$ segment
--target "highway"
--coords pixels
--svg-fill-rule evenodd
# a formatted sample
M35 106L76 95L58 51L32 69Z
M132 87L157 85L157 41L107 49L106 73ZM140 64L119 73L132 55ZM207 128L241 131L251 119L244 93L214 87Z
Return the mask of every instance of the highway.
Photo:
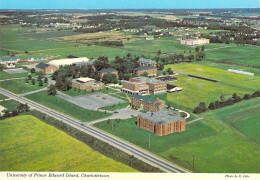
M171 163L145 150L132 144L125 141L112 135L95 128L89 125L86 125L82 126L80 121L77 120L67 115L65 115L61 113L32 101L13 93L2 88L0 88L0 93L8 97L18 101L22 103L27 103L30 107L46 114L54 118L62 121L73 127L74 127L82 131L103 141L129 154L155 167L157 167L166 172L177 173L187 173L191 171L189 171L181 167Z

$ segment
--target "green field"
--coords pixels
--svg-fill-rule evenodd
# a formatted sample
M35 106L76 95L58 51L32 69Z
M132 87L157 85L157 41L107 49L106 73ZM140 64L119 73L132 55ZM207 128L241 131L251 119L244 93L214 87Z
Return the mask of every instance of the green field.
M20 103L19 102L12 99L10 100L4 101L0 101L0 105L4 107L10 112L13 112L11 111L16 110L16 108Z
M12 74L7 73L3 71L0 71L0 80L9 79L14 78L27 77L29 72L22 73Z
M24 79L17 79L15 80L1 81L0 84L1 87L10 91L18 94L22 94L27 92L34 91L39 89L44 88L48 86L48 83L43 83L43 86L39 86L39 83L36 78L35 81L35 85L32 85L31 80L29 80L29 82L26 86Z
M191 170L194 172L231 173L259 173L260 169L258 165L260 161L260 144L255 142L259 138L259 115L258 111L254 114L248 113L255 117L258 121L250 120L246 127L243 125L248 118L243 118L237 122L242 122L243 124L234 124L234 127L230 126L230 122L236 121L236 116L231 115L235 113L249 110L256 107L259 109L260 98L246 101L243 101L232 106L225 107L217 110L202 114L204 118L203 120L187 125L186 131L165 136L159 136L137 127L135 123L137 119L133 118L126 120L122 120L118 123L114 121L115 125L112 132L111 124L106 121L95 124L94 126L119 137L148 150L166 159ZM149 139L150 134L150 149L148 145ZM194 158L194 170L193 168L193 156ZM239 127L237 131L236 126L240 126ZM135 137L131 135L135 133ZM247 131L249 129L252 131Z
M128 106L129 104L127 101L126 103L122 103L114 105L102 107L98 109L108 110L112 111L124 108Z
M58 37L65 36L75 35L79 34L81 34L73 31L67 30L69 31L55 31L49 32L33 33L23 34L22 36L24 37L36 39L43 39L43 40L45 39Z
M169 65L165 66L166 69L170 67L174 72L186 74L190 74L208 78L219 80L221 82L212 82L200 79L189 77L185 75L178 75L178 79L176 82L170 83L179 86L184 90L176 93L167 93L167 100L176 104L178 104L187 108L194 109L200 102L204 102L208 105L210 102L218 100L222 94L227 98L231 97L233 93L237 93L238 95L243 96L247 93L251 94L256 91L260 89L260 76L255 76L251 79L247 76L233 73L217 68L199 64L194 64L191 63L187 64L181 64Z
M8 97L2 94L0 94L0 100L3 100L8 98Z
M13 117L0 121L0 141L1 139L0 150L1 154L0 159L0 171L39 171L72 172L137 172L136 170L109 158L93 150L82 142L51 126L30 115L23 115L21 116Z
M42 91L36 93L25 96L27 98L41 104L50 108L68 115L73 117L83 122L89 121L102 118L107 117L111 115L110 113L106 113L85 109L81 107L71 103L56 96L51 96L47 95L47 91Z
M208 51L205 51L208 59L216 60L220 62L232 63L239 64L249 65L256 66L260 66L260 60L259 62L260 54L260 48L257 46L251 46L247 45L245 46L238 46L230 48L226 48L216 49Z

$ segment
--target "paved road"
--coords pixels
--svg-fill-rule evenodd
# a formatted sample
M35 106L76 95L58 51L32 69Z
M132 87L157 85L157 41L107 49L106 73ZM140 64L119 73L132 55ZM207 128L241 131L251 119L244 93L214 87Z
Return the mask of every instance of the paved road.
M193 120L185 123L187 124L185 125L190 124L197 121L204 119L205 118L200 118Z
M71 126L76 128L101 140L129 154L133 155L137 158L142 160L143 161L161 169L166 172L183 173L189 172L189 171L183 168L173 164L147 151L114 136L95 128L91 126L86 125L82 126L80 122L77 120L73 118L51 109L27 99L19 96L18 95L4 89L0 88L0 93L10 98L12 98L18 101L23 103L27 103L29 106L42 112L48 115L64 122L70 125Z

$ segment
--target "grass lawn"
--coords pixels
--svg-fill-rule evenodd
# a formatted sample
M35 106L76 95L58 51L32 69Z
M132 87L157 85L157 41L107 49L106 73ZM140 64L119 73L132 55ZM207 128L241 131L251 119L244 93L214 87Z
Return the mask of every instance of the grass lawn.
M0 159L0 171L34 171L75 172L137 172L136 170L121 163L107 157L95 151L82 142L51 126L30 115L19 116L10 118L0 121L0 141L1 139L0 150L1 154Z
M80 90L77 88L72 88L68 91L62 91L62 93L64 93L70 96L78 96L83 95L92 94L92 92L93 91L86 91L86 94L85 91L80 89ZM100 92L107 94L111 93L112 92L118 92L109 88L107 88L109 89L105 88L100 90L95 90L93 93Z
M0 80L9 79L14 78L27 77L29 73L28 71L28 73L24 73L10 74L3 71L0 71Z
M209 51L205 51L206 55L208 59L216 60L222 62L234 63L239 64L249 65L256 66L260 66L260 60L259 62L260 54L260 48L257 46L251 46L245 45L247 46L240 46L224 48L211 50Z
M16 108L20 103L17 101L10 99L12 100L2 101L1 100L0 105L4 107L10 112L11 112L16 109Z
M35 85L32 85L30 79L28 85L25 84L25 80L23 79L17 79L15 80L1 81L0 84L1 87L15 93L20 94L36 90L43 88L49 85L47 84L49 83L43 83L43 86L39 86L39 83L36 78L35 81Z
M110 113L106 113L95 111L88 110L67 101L56 96L49 96L47 95L47 91L42 91L36 93L25 96L27 98L43 105L55 110L71 116L83 122L89 121L106 117L111 115Z
M7 99L8 97L2 94L0 94L0 100Z
M108 110L112 111L124 108L128 106L129 105L128 101L127 103L122 103L114 105L102 107L98 109Z
M250 119L246 129L242 124L239 131L225 122L236 120L235 116L230 118L230 114L240 111L245 111L256 106L259 106L259 99L253 99L248 101L244 101L240 103L203 114L204 119L194 123L187 125L186 131L165 136L158 136L151 133L136 126L136 118L132 118L127 120L122 120L118 123L114 121L115 125L112 132L111 127L112 123L108 124L106 121L95 124L94 126L128 141L152 152L166 159L189 169L194 172L213 173L259 173L260 171L259 165L260 159L260 145L254 141L258 134L256 133L259 129L259 121L258 126ZM150 149L148 148L149 134L151 138L151 145ZM195 167L193 170L193 157L194 156ZM243 118L240 122L246 121L247 118ZM252 132L246 131L250 128ZM253 116L259 117L259 114ZM245 135L240 132L246 132ZM135 137L131 135L135 133Z

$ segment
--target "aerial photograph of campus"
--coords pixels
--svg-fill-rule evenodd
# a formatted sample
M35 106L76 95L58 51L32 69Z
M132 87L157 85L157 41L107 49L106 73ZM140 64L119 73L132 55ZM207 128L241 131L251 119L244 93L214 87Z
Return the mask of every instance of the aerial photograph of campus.
M57 0L52 1L20 0L0 0L0 172L88 172L125 173L129 174L140 173L172 174L181 173L221 173L260 174L260 4L258 0L221 0L217 1L193 0L182 1L172 0L150 1L98 0L94 1L72 0L65 1ZM54 174L48 174L49 177L59 176ZM16 174L8 173L11 178Z

